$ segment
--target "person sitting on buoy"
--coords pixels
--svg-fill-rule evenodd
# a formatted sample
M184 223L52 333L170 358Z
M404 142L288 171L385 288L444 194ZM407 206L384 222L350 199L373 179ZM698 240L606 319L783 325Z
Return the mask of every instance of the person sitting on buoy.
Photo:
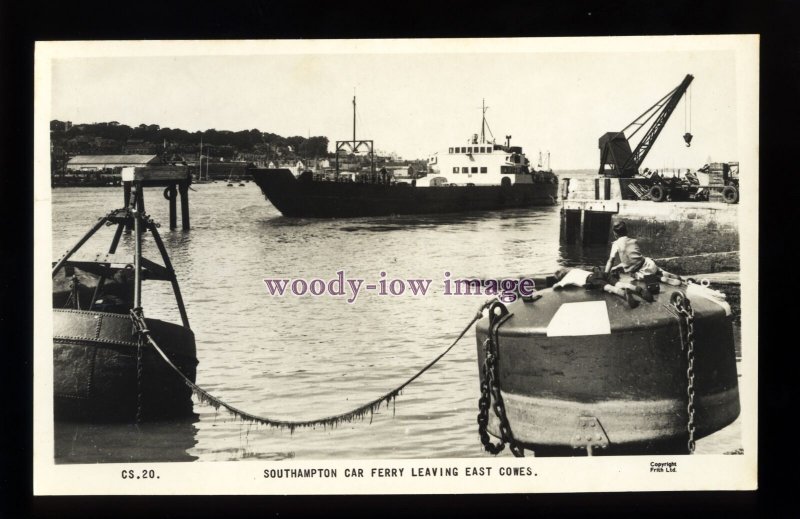
M576 286L586 288L587 290L600 289L619 296L626 300L630 308L635 308L640 304L633 296L637 296L648 302L653 302L653 297L647 288L636 286L619 280L619 276L615 273L602 272L599 267L595 267L592 272L577 268L563 268L556 271L555 278L559 281L553 285L552 289L559 289L568 286Z
M625 221L620 221L613 225L613 232L615 237L605 271L608 275L621 269L639 281L654 276L659 278L661 282L676 286L681 286L681 277L660 269L651 258L643 256L636 239L628 237ZM612 268L615 257L619 257L620 263Z

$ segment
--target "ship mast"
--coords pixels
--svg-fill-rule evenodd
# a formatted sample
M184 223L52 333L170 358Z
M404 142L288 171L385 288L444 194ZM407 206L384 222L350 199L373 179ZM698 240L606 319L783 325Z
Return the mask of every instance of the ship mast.
M357 155L362 148L369 154L370 161L370 173L373 178L375 174L374 151L374 144L372 140L356 140L356 117L357 119L355 90L354 88L353 105L353 139L350 141L336 141L336 156L335 177L338 181L340 171L339 156L341 152L349 150L349 154Z
M485 114L488 107L485 106L485 99L482 99L482 115L481 136L481 141L480 141L482 144L486 142L485 139L485 122L486 124Z

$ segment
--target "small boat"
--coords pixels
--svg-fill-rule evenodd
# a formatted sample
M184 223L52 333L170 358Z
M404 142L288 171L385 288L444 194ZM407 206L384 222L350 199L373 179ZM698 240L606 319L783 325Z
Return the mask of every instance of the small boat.
M663 285L653 301L631 309L623 298L601 291L573 287L538 290L532 298L498 306L476 325L482 396L492 385L497 391L484 396L488 409L482 431L532 450L538 455L686 453L689 443L728 426L739 416L740 408L732 321L729 305L707 289L689 285L691 291ZM688 321L679 309L691 296L693 334L687 334ZM489 374L485 366L493 364L495 371ZM502 428L502 413L508 422ZM491 328L495 339L488 340Z
M451 213L469 211L521 208L555 204L558 191L558 177L551 171L538 171L532 168L521 147L511 145L509 135L504 145L486 138L485 106L480 136L476 132L467 140L431 156L427 162L428 174L416 173L410 182L397 180L385 167L376 172L373 141L356 139L354 121L353 140L336 142L336 165L331 175L315 174L311 171L298 172L297 176L288 168L253 168L248 170L264 195L284 216L323 218L378 216L401 214ZM351 164L340 164L340 154L350 156ZM354 115L356 103L353 98Z
M144 212L142 187L138 185L129 206L113 211L99 220L53 267L53 308L54 414L58 421L129 422L180 417L192 414L191 390L135 330L134 317L141 314L143 280L170 281L183 323L176 324L156 319L144 319L147 329L173 364L194 382L197 364L195 338L189 325L175 273L155 224ZM105 224L117 226L107 253L82 254L79 249ZM163 265L145 258L141 252L142 237L146 231L150 233L162 256ZM120 254L116 250L125 229L133 229L135 236L133 254Z

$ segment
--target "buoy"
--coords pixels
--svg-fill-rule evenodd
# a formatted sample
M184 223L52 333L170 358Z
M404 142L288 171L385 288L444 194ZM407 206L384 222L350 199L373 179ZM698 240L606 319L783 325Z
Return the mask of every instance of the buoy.
M686 452L689 423L686 328L670 301L678 288L664 285L651 304L644 301L631 309L623 298L603 291L572 287L536 291L539 297L530 302L518 299L506 307L511 315L497 329L497 379L513 440L540 455L561 455L580 452L609 453ZM726 302L695 289L690 296L693 310L693 371L694 439L704 437L734 422L740 411L732 322ZM490 319L484 317L476 326L479 367L484 364ZM489 413L488 433L502 439L496 411Z

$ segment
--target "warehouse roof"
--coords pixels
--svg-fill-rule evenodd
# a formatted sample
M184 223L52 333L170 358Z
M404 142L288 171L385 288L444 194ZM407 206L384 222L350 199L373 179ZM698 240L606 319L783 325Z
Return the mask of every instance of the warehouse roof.
M67 162L67 165L139 165L145 166L156 160L159 156L155 155L144 155L130 154L128 155L79 155L72 158Z

